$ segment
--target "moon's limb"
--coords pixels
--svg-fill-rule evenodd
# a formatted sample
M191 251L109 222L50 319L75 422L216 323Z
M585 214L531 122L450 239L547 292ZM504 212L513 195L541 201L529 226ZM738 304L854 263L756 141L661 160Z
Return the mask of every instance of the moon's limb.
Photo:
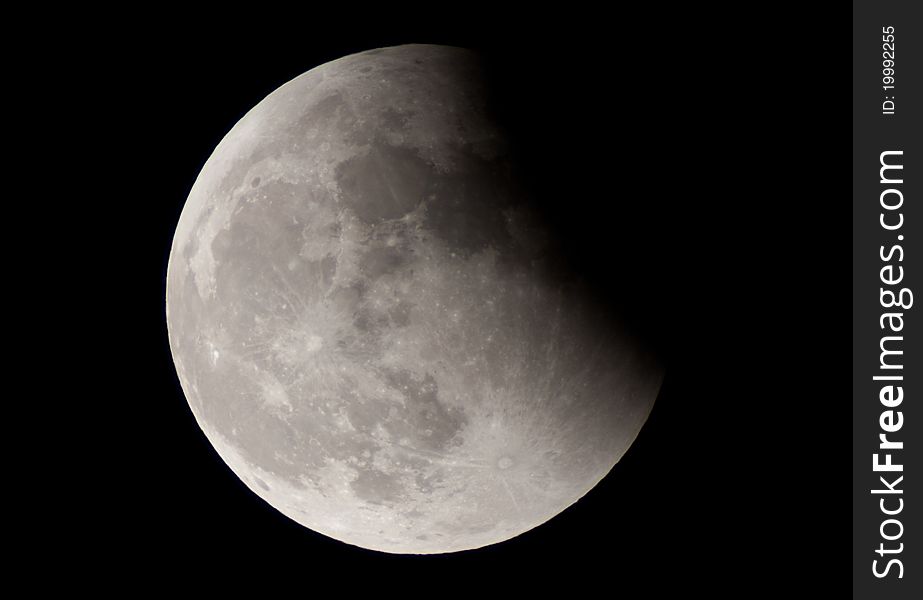
M556 268L554 244L512 179L503 135L489 119L477 61L469 52L457 48L412 45L366 52L331 62L288 82L250 111L221 142L195 182L178 225L168 267L167 316L172 350L180 381L198 423L224 460L253 491L295 521L344 542L392 553L435 553L470 549L508 539L547 521L590 490L624 454L649 414L663 375L659 365L607 319L578 282Z

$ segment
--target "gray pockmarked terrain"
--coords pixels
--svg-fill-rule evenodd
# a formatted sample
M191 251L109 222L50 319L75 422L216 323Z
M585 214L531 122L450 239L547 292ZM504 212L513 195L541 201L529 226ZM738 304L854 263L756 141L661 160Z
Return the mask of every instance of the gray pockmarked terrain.
M354 545L394 553L440 553L475 548L508 539L541 524L575 502L605 476L634 440L650 411L662 379L662 368L622 331L561 264L553 237L515 183L504 136L490 118L478 60L468 51L451 47L412 45L371 51L342 58L307 72L279 88L244 116L217 147L194 184L176 230L168 268L167 317L171 347L179 378L196 419L220 455L249 488L282 513L313 530Z

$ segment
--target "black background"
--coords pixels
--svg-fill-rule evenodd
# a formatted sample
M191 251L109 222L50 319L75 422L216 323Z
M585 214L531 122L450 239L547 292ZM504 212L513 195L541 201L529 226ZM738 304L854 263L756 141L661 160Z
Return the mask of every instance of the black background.
M126 17L122 23L81 30L60 55L71 95L84 111L82 158L103 189L73 191L73 224L82 254L74 269L83 313L79 388L91 399L94 433L83 447L80 464L93 464L99 485L76 476L74 495L85 512L79 534L50 536L49 545L66 537L80 549L63 555L87 581L132 585L285 586L309 595L328 582L349 593L373 590L442 593L465 585L493 591L495 579L524 592L562 584L630 597L662 597L665 592L736 598L763 592L844 597L850 585L850 7L812 13L775 4L739 12L691 7L593 13L562 7L500 14L498 6L401 9L379 16L358 8L335 15L270 7L221 22L183 13ZM648 422L626 456L592 492L553 520L508 542L461 554L421 557L383 555L330 540L290 521L248 491L212 450L188 408L172 366L164 316L165 273L172 234L189 189L215 145L243 114L282 83L317 65L352 52L409 42L450 44L481 49L490 61L498 103L531 170L540 201L565 241L569 257L663 354L669 374Z

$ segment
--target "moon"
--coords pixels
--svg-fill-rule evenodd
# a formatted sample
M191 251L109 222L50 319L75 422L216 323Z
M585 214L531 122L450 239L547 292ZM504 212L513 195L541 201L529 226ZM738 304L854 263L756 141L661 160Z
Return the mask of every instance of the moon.
M197 422L221 458L251 490L283 514L310 529L349 544L390 553L428 554L461 551L501 542L537 527L576 502L604 477L630 447L651 410L665 371L561 259L562 247L516 177L510 141L494 118L480 60L472 51L447 46L409 45L363 52L326 63L284 84L247 113L216 147L192 187L176 229L168 264L166 313L170 346L179 380Z

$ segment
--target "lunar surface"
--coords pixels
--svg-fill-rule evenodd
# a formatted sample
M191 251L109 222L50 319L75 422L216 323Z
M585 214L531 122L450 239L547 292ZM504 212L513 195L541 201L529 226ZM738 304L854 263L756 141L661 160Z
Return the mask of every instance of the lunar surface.
M322 65L281 86L243 117L219 144L192 187L176 230L167 273L167 320L171 347L180 382L197 421L221 457L253 492L297 523L346 543L390 553L439 553L471 549L506 540L542 524L588 493L626 452L648 416L662 380L663 368L634 342L559 259L560 246L515 179L508 140L492 120L478 59L467 50L440 46L411 45L363 52Z

